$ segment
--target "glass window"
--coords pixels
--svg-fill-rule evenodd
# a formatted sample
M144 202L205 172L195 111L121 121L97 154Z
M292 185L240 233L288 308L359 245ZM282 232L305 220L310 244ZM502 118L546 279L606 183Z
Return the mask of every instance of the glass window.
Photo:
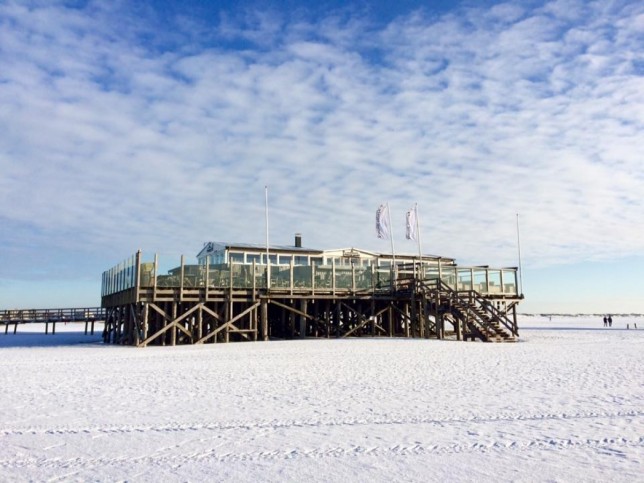
M269 254L270 264L272 265L276 265L277 263L277 255L271 254L270 256ZM262 254L262 263L266 263L266 254Z
M279 258L279 264L282 265L290 265L292 258L292 256L290 255L280 255Z
M294 264L299 266L308 265L308 257L306 256L295 256L294 259Z
M224 250L220 250L215 252L210 256L209 264L213 265L217 264L221 264L225 263L224 258Z
M229 261L232 263L243 263L244 261L244 254L242 253L230 253L229 256Z
M246 254L246 259L247 263L251 264L254 262L257 264L262 263L260 262L261 258L259 254Z
M323 257L311 257L310 259L311 265L322 265L323 263Z

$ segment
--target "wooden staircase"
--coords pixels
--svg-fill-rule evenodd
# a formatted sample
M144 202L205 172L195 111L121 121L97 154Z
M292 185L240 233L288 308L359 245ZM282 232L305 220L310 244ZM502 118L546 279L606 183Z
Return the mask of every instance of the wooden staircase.
M433 280L429 281L422 281L418 286L420 294L423 300L427 300L429 305L428 312L434 313L437 317L448 320L456 328L460 330L464 340L473 340L477 339L487 342L516 342L518 338L518 328L505 312L495 307L493 303L474 290L456 291L440 280Z

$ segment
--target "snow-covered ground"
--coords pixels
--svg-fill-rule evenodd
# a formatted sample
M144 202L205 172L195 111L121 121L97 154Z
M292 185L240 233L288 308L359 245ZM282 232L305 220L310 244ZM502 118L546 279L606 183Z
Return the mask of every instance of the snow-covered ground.
M520 317L521 343L493 344L428 340L375 339L282 341L138 349L100 344L100 329L95 336L83 336L84 324L57 325L57 334L45 336L43 326L18 327L18 335L0 333L1 388L0 431L0 480L5 481L330 481L644 481L644 317L614 317L613 327L605 330L600 317Z

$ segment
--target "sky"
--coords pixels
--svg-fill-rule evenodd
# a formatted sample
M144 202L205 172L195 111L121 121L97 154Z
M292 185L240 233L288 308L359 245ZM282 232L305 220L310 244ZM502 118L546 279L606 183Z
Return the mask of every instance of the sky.
M268 190L270 243L293 244L294 233L302 233L303 246L322 249L353 247L388 252L391 244L375 237L375 209L389 202L396 252L416 253L416 242L405 240L405 212L417 203L423 253L455 258L460 265L522 266L523 312L644 313L644 2L619 0L326 2L162 1L0 1L0 309L99 306L101 273L141 249L146 260L157 254L169 266L178 266L181 253L191 262L206 241L265 243L265 186Z

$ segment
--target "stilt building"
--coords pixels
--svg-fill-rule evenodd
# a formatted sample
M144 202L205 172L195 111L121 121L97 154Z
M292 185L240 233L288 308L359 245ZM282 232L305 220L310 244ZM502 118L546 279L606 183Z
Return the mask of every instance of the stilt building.
M160 273L158 255L146 262L141 251L102 274L102 306L106 312L104 342L139 346L193 344L302 338L359 337L399 337L512 342L518 339L516 308L523 296L519 291L516 267L459 266L454 259L427 255L384 254L354 248L319 250L302 247L300 235L296 235L294 246L272 246L211 242L206 243L197 255L197 264L186 264L183 255L179 264L164 274Z

